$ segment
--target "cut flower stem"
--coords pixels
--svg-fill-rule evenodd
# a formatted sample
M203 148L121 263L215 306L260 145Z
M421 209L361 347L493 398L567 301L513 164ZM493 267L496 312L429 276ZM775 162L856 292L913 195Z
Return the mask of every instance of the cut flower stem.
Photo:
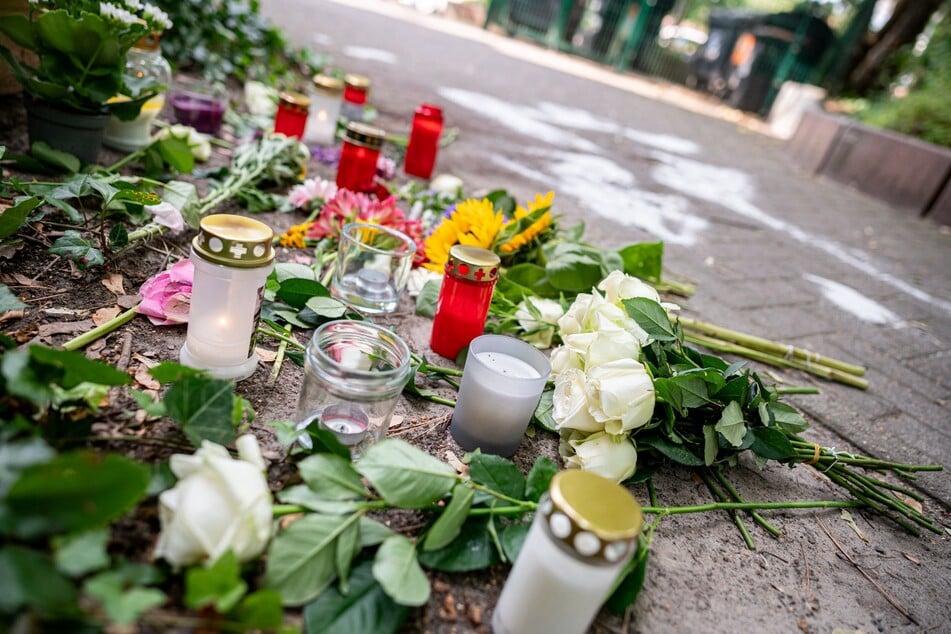
M138 304L101 325L68 341L63 346L63 350L72 351L80 349L90 344L100 338L112 332L121 326L130 321L135 317Z

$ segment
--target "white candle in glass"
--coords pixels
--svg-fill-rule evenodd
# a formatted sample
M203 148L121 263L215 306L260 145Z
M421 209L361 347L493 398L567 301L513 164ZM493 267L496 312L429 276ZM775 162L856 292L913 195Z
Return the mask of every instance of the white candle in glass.
M272 230L266 225L254 219L226 214L215 214L202 219L200 232L192 244L191 259L195 266L186 342L181 351L180 360L185 365L206 370L214 377L239 380L251 376L257 364L257 358L253 351L253 344L265 281L273 267Z
M472 341L464 370L457 403L450 428L452 436L461 447L467 450L479 448L485 453L509 456L515 452L535 409L551 371L547 358L532 346L512 337L496 335L482 335Z
M336 140L337 123L341 108L344 85L341 79L319 74L313 77L313 89L310 93L311 102L310 109L304 136L305 142L323 145L333 145Z

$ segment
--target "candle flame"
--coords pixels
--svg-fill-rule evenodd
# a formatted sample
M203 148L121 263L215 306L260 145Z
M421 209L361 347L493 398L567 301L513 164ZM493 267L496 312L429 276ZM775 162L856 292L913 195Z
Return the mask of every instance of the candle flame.
M317 119L320 121L326 121L327 119L327 113L325 110L321 110L317 112Z

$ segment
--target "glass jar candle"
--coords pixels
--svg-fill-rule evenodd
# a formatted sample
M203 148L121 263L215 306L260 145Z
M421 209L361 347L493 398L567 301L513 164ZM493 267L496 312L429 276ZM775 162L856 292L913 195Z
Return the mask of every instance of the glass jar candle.
M380 128L357 122L351 122L347 126L336 176L336 183L338 187L360 192L365 192L373 189L375 176L381 148L385 137L385 132Z
M364 109L367 103L371 83L369 78L363 75L351 73L345 75L344 79L345 85L341 114L347 119L353 121L363 121L364 115Z
M345 224L341 229L338 241L338 255L330 288L332 295L365 314L381 314L394 312L397 308L408 281L416 248L414 241L408 236L395 229L371 223L358 222Z
M301 431L309 428L330 430L356 456L384 437L397 401L412 372L410 351L406 343L393 332L381 326L362 321L340 320L325 323L316 330L306 349L304 378L296 415L297 427ZM306 434L301 436L301 443L307 446L311 439Z
M612 588L619 574L635 552L642 521L641 507L626 489L613 481L587 471L568 470L557 473L552 479L548 493L542 497L530 530L504 586L492 617L493 633L498 634L581 634L587 630Z
M204 93L188 91L175 93L170 96L170 102L172 106L174 122L190 126L199 132L215 135L219 132L228 103L228 97L221 91L212 88L208 94Z
M271 244L273 233L270 227L257 220L230 214L214 214L201 219L199 233L192 242L190 258L195 267L186 341L180 352L181 364L207 371L216 378L239 380L251 376L257 365L257 357L254 351L255 336L265 282L273 267L274 254Z
M313 88L310 95L310 109L304 136L305 141L322 145L333 145L336 140L337 121L340 113L344 86L343 81L335 77L321 74L317 74L312 78Z
M151 144L151 125L166 103L164 93L171 80L171 70L168 61L161 55L159 33L154 33L141 39L128 52L126 58L126 72L140 81L153 79L158 85L155 89L159 92L142 104L141 109L136 118L130 121L124 121L113 115L109 119L104 132L103 141L107 146L126 152L131 152ZM126 100L126 97L115 97L109 101Z
M441 109L437 106L430 104L422 104L417 108L413 120L404 162L404 170L406 174L426 179L431 177L434 167L438 150L439 141L443 126L443 118Z
M303 94L292 92L281 92L275 117L274 132L283 134L287 136L302 139L305 131L310 105L310 98Z
M494 287L499 275L500 258L494 252L478 247L455 244L450 250L438 299L433 324L430 345L433 351L449 359L455 359L461 350L476 337L482 334Z

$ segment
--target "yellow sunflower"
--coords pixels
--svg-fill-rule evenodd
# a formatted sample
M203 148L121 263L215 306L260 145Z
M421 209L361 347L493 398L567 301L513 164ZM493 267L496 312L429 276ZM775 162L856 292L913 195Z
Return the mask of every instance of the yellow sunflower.
M528 227L504 243L499 247L500 251L505 254L513 253L530 242L551 226L551 212L547 211ZM528 210L520 206L515 210L513 219L505 226L509 226L532 213L544 208L551 208L555 191L549 191L546 195L536 194L534 201L528 201Z
M502 212L495 212L492 202L487 199L468 199L458 204L454 211L440 223L424 243L426 255L429 261L424 265L427 269L440 273L444 271L451 247L458 244L490 248L504 223Z

